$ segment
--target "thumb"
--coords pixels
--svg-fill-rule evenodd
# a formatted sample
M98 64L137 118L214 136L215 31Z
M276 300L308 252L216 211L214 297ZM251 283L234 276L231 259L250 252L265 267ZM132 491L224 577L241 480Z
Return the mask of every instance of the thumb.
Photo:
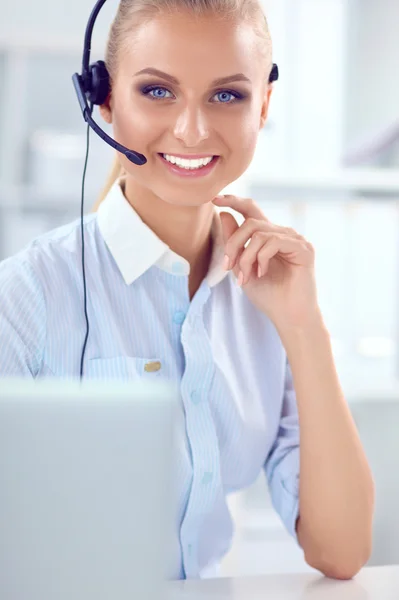
M232 214L228 212L220 212L220 216L222 227L224 243L225 245L229 239L232 235L239 227L238 223Z
M224 245L225 243L225 246L227 242L233 234L239 227L239 225L236 220L234 216L229 212L219 212L220 216L223 234ZM234 272L237 277L239 269L235 266ZM238 260L235 264L237 265ZM237 258L238 259L241 253Z

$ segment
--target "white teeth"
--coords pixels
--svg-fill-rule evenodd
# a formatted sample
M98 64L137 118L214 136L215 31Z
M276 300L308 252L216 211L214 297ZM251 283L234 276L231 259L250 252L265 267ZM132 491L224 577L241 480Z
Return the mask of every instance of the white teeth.
M212 160L213 156L208 157L199 159L194 159L192 160L179 158L172 155L162 154L163 158L169 162L178 166L185 169L197 169L204 166L208 165Z

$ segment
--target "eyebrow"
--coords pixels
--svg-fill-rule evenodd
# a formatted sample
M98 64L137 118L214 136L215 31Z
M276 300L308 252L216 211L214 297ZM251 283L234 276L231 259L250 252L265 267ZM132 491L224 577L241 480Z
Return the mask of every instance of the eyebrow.
M169 74L157 69L149 67L142 70L136 73L135 76L146 74L157 76L169 81L171 83L177 85L181 85L177 78ZM216 79L212 83L212 85L223 85L235 81L240 81L251 82L249 78L242 73L238 73L233 75Z

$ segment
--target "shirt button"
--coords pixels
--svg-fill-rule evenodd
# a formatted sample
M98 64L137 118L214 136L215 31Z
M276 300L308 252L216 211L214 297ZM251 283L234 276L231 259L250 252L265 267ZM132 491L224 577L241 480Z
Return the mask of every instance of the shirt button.
M206 485L212 482L213 477L213 473L211 472L206 472L203 474L202 483L204 485Z
M188 552L188 555L191 556L192 554L192 544L188 544L187 548Z
M185 313L181 311L178 311L174 313L173 319L174 323L179 325L182 324L185 318Z
M191 399L193 403L194 404L198 404L201 400L199 391L195 390L191 392Z
M144 370L147 372L155 372L160 370L161 368L161 362L157 361L150 361L152 362L147 362L144 366Z

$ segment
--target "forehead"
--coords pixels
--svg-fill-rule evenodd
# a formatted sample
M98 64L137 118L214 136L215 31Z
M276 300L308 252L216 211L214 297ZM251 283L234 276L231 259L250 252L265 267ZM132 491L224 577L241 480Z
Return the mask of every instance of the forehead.
M126 40L125 66L133 73L147 67L154 67L174 75L180 80L194 78L198 80L211 80L238 72L242 72L254 81L258 76L260 57L258 38L248 23L227 21L210 17L196 18L188 15L180 14L154 18L134 31L131 42Z

